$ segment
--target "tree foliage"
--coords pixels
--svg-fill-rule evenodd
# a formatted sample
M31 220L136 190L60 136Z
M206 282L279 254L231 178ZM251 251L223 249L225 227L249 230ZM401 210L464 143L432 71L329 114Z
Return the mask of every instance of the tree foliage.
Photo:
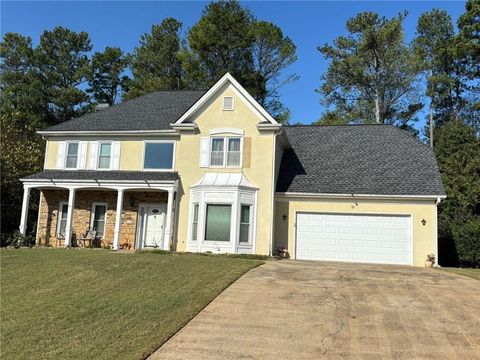
M88 34L84 32L77 33L63 27L57 27L50 31L44 31L40 38L40 45L34 50L35 62L35 66L38 70L38 74L43 85L49 107L49 118L51 123L59 123L80 115L84 114L89 105L89 96L79 86L86 83L89 72L89 59L87 54L92 48Z
M417 112L422 106L418 101L418 96L415 81L418 71L412 52L405 43L402 25L405 15L404 13L390 19L371 12L363 12L348 20L346 25L348 36L340 36L331 44L326 44L318 49L330 63L326 72L322 77L322 83L318 91L323 97L323 103L330 108L330 112L334 111L346 123L366 123L373 122L394 124L404 128L411 127Z
M445 10L433 9L432 11L424 13L419 17L416 30L416 37L413 42L413 49L419 63L420 68L423 72L426 80L425 94L430 98L428 122L428 135L431 147L433 147L433 130L435 123L441 121L438 115L437 104L442 104L449 96L449 90L452 79L451 75L452 71L452 64L451 53L448 48L453 44L454 34L454 30L451 18Z
M253 58L251 49L254 39L253 34L250 29L254 21L254 15L247 9L242 7L238 1L222 1L210 2L204 10L201 18L188 32L189 46L194 56L198 59L198 63L205 75L206 86L210 86L220 79L228 71L251 92L254 88L253 67Z
M173 18L166 18L158 25L152 25L151 33L142 35L140 42L140 46L135 49L131 57L131 67L133 78L128 85L128 90L125 95L126 99L134 98L150 92L162 90L179 90L184 88L182 65L180 56L181 48L181 43L180 32L182 24Z
M284 121L288 120L289 112L282 104L279 99L278 89L288 83L298 78L297 74L282 75L283 70L297 60L296 47L291 39L283 34L282 30L272 23L256 19L249 9L242 7L238 1L213 1L206 7L199 22L192 27L188 34L190 53L186 58L186 67L187 73L193 69L196 79L201 79L205 88L212 85L228 71L249 91L252 96L274 116L278 119Z
M279 99L278 89L286 84L298 79L298 74L290 74L284 77L282 75L282 71L297 60L296 51L296 46L290 38L285 36L280 28L272 23L264 21L254 21L250 30L253 36L252 53L254 68L255 94L258 102L264 107L274 114L281 118L287 114L288 120L288 109L284 108Z
M107 103L111 106L114 104L118 97L119 92L127 86L128 82L128 78L125 74L125 71L128 65L128 58L119 47L106 47L104 52L97 52L92 56L90 73L88 78L89 88L87 89L87 93L92 94L94 99L98 103Z
M443 253L440 249L440 261L454 263L459 259L463 262L476 261L480 259L480 254L477 242L476 251L472 243L478 236L469 237L480 221L480 140L476 135L473 127L465 124L461 121L456 120L447 123L441 127L435 129L436 144L434 148L447 197L440 205L439 212L439 236L443 246ZM454 246L447 246L452 241ZM457 260L454 255L458 254Z
M0 134L1 194L1 228L2 232L1 243L4 244L8 234L13 232L17 226L20 214L23 192L23 188L19 178L41 169L44 153L44 142L34 131L41 128L47 123L47 104L43 95L43 87L32 64L34 60L31 39L14 33L6 33L0 45L0 54L2 61L0 65L0 87L1 91L0 104L1 130Z

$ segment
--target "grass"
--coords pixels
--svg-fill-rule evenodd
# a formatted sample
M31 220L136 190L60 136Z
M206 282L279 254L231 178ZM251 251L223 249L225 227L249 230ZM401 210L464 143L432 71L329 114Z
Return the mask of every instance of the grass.
M456 268L442 267L438 269L450 272L460 275L466 276L475 279L480 280L480 269L464 268Z
M263 262L255 260L211 256L158 254L154 256L143 254L123 254L102 250L36 249L0 250L1 270L1 359L33 358L38 359L121 359L144 358L159 347L192 318L221 292L244 273Z

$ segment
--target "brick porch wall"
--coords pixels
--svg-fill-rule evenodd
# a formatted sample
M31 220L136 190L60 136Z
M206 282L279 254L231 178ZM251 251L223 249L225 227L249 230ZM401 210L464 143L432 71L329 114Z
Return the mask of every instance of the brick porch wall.
M104 237L101 242L102 246L112 246L113 244L116 211L117 191L77 190L76 194L73 218L73 224L72 244L76 244L76 239L86 232L90 226L92 207L92 203L97 202L103 202L107 203L107 209L105 231ZM58 247L62 247L64 242L63 238L57 238L57 220L59 212L59 206L60 202L68 202L68 191L64 190L42 190L40 196L39 213L40 211L37 235L37 244ZM148 192L126 191L124 194L120 240L120 247L133 249L135 245L138 207L140 203L167 203L168 193L164 192ZM175 205L174 203L172 214L172 226L175 222Z

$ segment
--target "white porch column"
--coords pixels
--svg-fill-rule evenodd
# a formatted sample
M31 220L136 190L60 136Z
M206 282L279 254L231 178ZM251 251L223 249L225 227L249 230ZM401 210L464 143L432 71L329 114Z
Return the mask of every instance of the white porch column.
M114 233L113 250L118 250L119 248L120 235L121 227L121 218L123 207L124 189L118 189L117 198L116 214L115 227Z
M76 188L69 188L68 209L66 222L65 235L64 247L70 247L72 244L72 230L73 214L75 202Z
M163 241L163 249L166 250L170 250L169 243L170 245L170 240L172 219L173 199L174 192L173 190L169 190L168 192L168 196L167 211L165 225Z
M30 192L31 188L29 187L24 186L24 192L23 196L22 207L20 223L19 230L22 235L26 234L29 205Z

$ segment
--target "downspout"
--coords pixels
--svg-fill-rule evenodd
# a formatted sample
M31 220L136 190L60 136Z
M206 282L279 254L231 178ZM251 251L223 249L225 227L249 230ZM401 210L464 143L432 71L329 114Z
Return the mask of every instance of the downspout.
M276 173L275 175L276 167L276 149L277 137L282 133L282 127L279 132L275 132L273 138L272 164L272 183L271 187L272 191L271 206L271 226L269 246L269 255L272 256L273 254L273 241L275 222L274 214L275 212L275 190L276 186L275 181Z
M434 267L439 267L438 261L439 257L438 248L438 206L440 203L442 198L438 197L435 204L436 205L435 210L435 245L436 247L435 254L436 252L435 261Z

